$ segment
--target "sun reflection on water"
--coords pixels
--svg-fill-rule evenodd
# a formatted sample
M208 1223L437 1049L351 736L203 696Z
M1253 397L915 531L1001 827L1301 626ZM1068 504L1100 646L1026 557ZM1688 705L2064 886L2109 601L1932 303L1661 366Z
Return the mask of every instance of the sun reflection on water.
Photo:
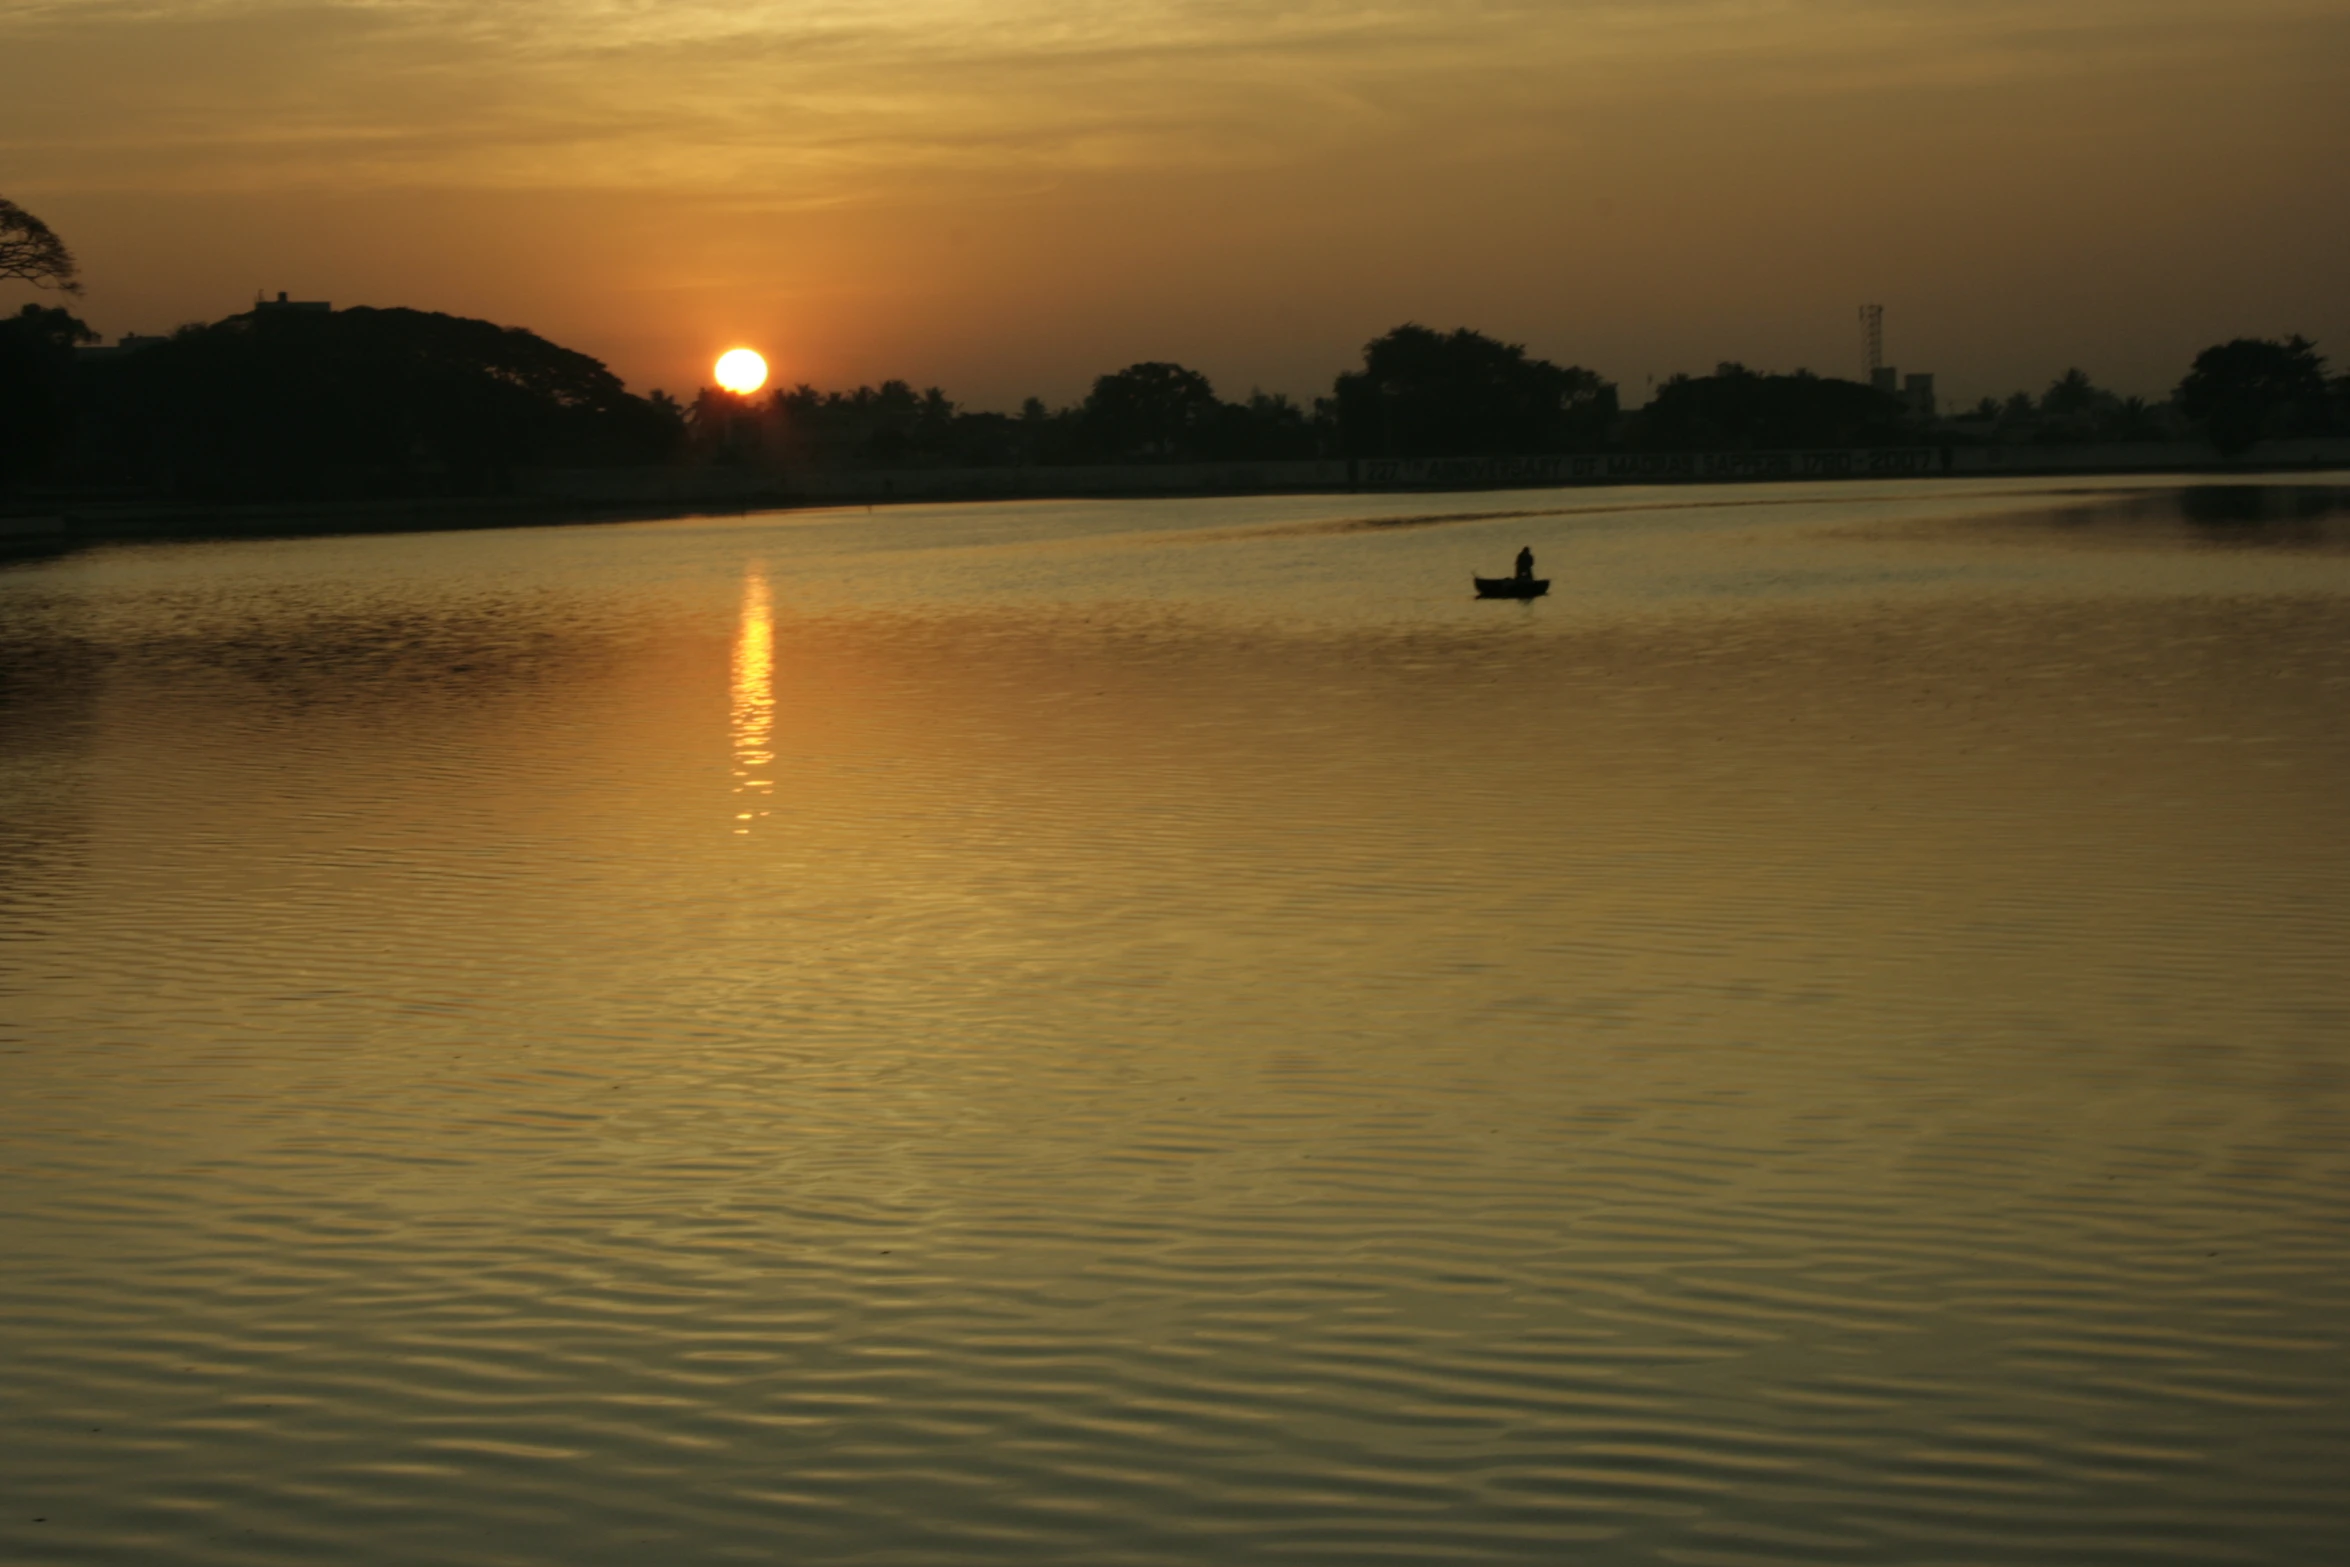
M774 786L768 771L775 757L771 747L774 713L773 624L770 590L763 570L754 565L746 574L731 669L730 731L732 743L736 833L747 833L752 820L767 815L764 802Z

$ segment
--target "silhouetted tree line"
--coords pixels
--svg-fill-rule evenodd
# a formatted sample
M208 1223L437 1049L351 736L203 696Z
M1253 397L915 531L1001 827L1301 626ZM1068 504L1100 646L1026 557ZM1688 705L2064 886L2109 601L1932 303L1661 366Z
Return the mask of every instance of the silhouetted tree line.
M1810 448L1964 441L2144 441L2202 434L2231 455L2271 437L2350 433L2350 376L2330 379L2309 340L2239 339L2203 350L2165 404L2117 396L2070 369L2036 399L2025 392L1928 425L1902 398L1854 381L1720 364L1711 376L1672 376L1639 411L1623 412L1614 383L1465 328L1443 333L1410 322L1378 337L1310 408L1261 391L1227 402L1201 372L1170 362L1141 362L1098 378L1082 401L1056 410L1031 397L1016 415L960 410L942 391L895 380L842 392L802 385L750 398L705 389L685 405L658 391L637 398L598 361L514 327L410 309L293 307L281 302L157 339L91 351L96 336L64 307L31 305L0 321L0 490L47 482L218 500L501 493L523 467L697 463L833 469L1553 454L1616 448L1675 450ZM73 295L81 287L72 253L36 216L0 199L0 276Z
M917 393L903 380L829 393L804 385L746 398L704 388L689 411L690 449L701 460L841 468L967 467L1312 458L1336 447L1329 422L1279 395L1254 392L1243 402L1222 402L1205 376L1179 365L1151 361L1099 377L1083 402L1055 411L1029 398L1018 415L961 410L936 386Z
M2204 437L2232 456L2265 439L2350 433L2350 374L2327 379L2324 359L2307 339L2238 339L2202 351L2171 398L2157 404L2103 390L2077 367L2059 376L2037 400L2024 391L1948 419L1921 420L1904 398L1862 383L1800 371L1775 375L1724 362L1709 376L1673 375L1641 410L1622 412L1615 385L1584 367L1561 367L1467 328L1444 333L1408 323L1365 345L1363 368L1338 375L1331 395L1304 409L1286 397L1253 392L1244 403L1220 402L1206 376L1175 363L1141 363L1099 378L1083 402L1054 411L1032 397L1017 417L959 411L936 387L917 395L903 382L826 394L805 385L756 403L705 390L694 414L698 450L744 457L757 450L813 465L885 467L1546 454L1600 450L1758 450L1996 441L2047 444L2131 443Z
M2037 398L2022 392L1924 428L1901 399L1855 381L1721 364L1711 376L1672 376L1642 410L1622 412L1612 382L1465 329L1441 333L1410 323L1366 344L1363 361L1309 408L1264 392L1225 402L1199 371L1152 361L1099 377L1082 401L1056 410L1030 398L1017 415L961 410L942 391L895 380L842 392L802 385L747 399L708 389L683 406L660 392L636 398L600 362L514 327L408 309L305 310L270 305L134 347L84 352L96 337L64 307L29 305L0 323L0 486L52 483L116 486L195 500L499 494L522 467L703 463L827 469L1537 454L1602 450L1764 450L1964 441L2091 443L2205 436L2230 454L2272 437L2350 433L2350 377L2331 378L2308 340L2240 339L2204 350L2167 403L2117 396L2070 369Z
M1098 377L1082 401L1055 410L1030 397L1016 416L959 410L937 387L917 393L904 381L829 393L806 385L747 398L704 389L689 410L690 450L703 461L844 467L1052 465L1282 460L1341 456L1515 454L1598 449L1606 443L1618 413L1614 386L1588 370L1556 366L1470 330L1442 334L1408 324L1367 345L1364 368L1338 376L1333 395L1303 407L1285 395L1252 391L1244 400L1224 401L1204 373L1172 362L1144 362Z
M522 467L681 462L836 468L1551 454L1608 448L1718 450L1885 445L1925 440L2146 441L2200 432L2230 455L2272 437L2350 432L2350 376L2331 379L2309 340L2237 339L2202 351L2166 405L2116 396L2070 369L2036 399L2022 392L1929 428L1902 399L1871 386L1801 371L1781 376L1725 362L1710 377L1672 376L1642 410L1622 412L1614 384L1582 366L1559 366L1465 327L1445 334L1410 322L1366 344L1362 362L1307 409L1276 393L1223 401L1202 373L1171 362L1142 362L1098 378L1082 402L1056 410L1031 397L1017 415L959 410L943 391L894 380L845 392L800 386L749 399L705 388L686 406L658 391L636 398L600 362L516 328L410 309L307 309L280 304L177 331L169 339L86 354L96 335L62 307L30 305L0 323L0 490L43 481L120 486L196 499L499 493ZM0 278L78 294L78 264L62 240L31 212L0 198Z
M1708 377L1673 376L1660 386L1649 405L1632 418L1628 444L1646 450L1763 450L1797 448L1862 447L1915 443L1922 437L1902 400L1863 383L1818 376L1807 371L1767 375L1730 361Z
M90 355L73 351L93 335L61 309L29 306L0 326L0 405L9 415L0 453L8 478L128 486L190 499L227 500L498 493L511 487L514 469L534 464L659 462L675 451L682 426L675 407L632 396L600 362L516 328L409 309L310 310L266 306L137 347Z
M2055 444L2162 441L2204 434L2231 455L2264 438L2350 432L2350 375L2327 381L2313 343L2243 339L2204 351L2172 399L2159 404L2107 392L2071 368L2038 399L2022 392L1949 419L1922 420L1904 398L1862 383L1803 372L1775 375L1724 362L1710 376L1673 375L1642 410L1622 412L1615 385L1584 367L1561 367L1467 328L1444 333L1408 323L1365 345L1363 368L1338 375L1331 395L1303 408L1284 396L1252 392L1244 402L1220 401L1206 375L1174 363L1146 362L1098 378L1083 401L1054 411L1032 397L1017 416L962 411L936 387L917 393L904 381L829 393L804 385L745 400L705 389L688 413L691 452L701 460L849 468L1551 454L1603 450L1762 450L1998 441Z
M2037 398L2020 389L2004 400L1985 397L1974 409L1947 422L1956 433L1978 439L2053 445L2163 441L2201 436L2226 455L2241 455L2262 440L2350 434L2350 374L2327 378L2324 359L2309 340L2296 336L2281 340L2237 339L2201 351L2169 400L2157 404L2099 388L2081 368L2068 369Z

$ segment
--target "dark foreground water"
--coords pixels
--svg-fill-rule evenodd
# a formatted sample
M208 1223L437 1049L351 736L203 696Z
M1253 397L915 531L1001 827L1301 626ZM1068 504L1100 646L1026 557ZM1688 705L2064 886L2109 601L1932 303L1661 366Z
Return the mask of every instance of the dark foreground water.
M12 1563L2326 1563L2350 1543L2350 513L2332 484L2192 492L1924 485L899 509L619 527L116 549L0 570L0 1558ZM1526 541L1559 586L1532 606L1467 597Z

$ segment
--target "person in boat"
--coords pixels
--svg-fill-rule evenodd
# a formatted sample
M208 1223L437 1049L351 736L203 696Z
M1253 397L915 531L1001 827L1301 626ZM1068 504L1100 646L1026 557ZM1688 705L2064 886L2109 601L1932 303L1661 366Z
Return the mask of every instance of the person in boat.
M1533 576L1534 564L1534 557L1530 547L1522 547L1515 560L1515 578L1520 581L1531 580Z

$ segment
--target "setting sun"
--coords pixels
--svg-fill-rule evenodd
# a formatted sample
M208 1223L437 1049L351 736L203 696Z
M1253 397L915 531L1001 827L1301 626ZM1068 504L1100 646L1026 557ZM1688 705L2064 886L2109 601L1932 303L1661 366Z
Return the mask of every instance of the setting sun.
M725 353L716 361L715 375L719 385L731 393L746 395L756 391L765 384L769 368L761 354L746 348L736 348Z

